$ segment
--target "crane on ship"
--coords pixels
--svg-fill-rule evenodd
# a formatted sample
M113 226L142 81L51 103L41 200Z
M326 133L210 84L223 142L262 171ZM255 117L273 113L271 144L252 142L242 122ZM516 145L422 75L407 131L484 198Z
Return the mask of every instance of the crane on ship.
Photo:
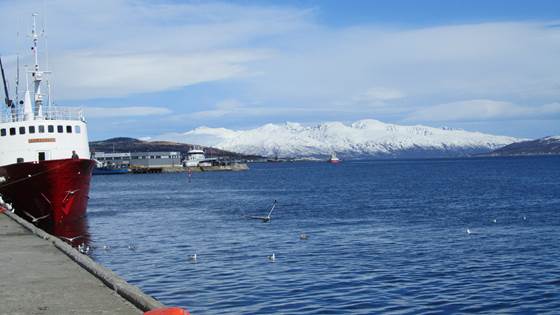
M5 98L5 103L8 108L14 108L14 104L12 99L10 99L8 89L4 68L2 62L1 55L0 58L0 69L2 76L4 90Z

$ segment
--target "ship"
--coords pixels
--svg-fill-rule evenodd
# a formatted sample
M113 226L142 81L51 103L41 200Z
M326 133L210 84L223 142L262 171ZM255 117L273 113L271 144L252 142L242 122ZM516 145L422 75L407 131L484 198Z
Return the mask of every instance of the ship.
M330 157L328 161L330 163L335 164L340 163L340 159L337 157L335 152L332 152Z
M81 109L77 108L55 106L51 100L49 78L50 71L41 69L39 65L39 36L36 26L36 14L32 14L33 22L31 34L32 44L31 48L33 64L25 73L26 88L21 101L17 91L19 84L19 55L17 68L15 101L10 98L5 72L0 60L6 105L0 113L0 194L5 201L10 203L15 213L37 225L50 231L65 230L61 227L85 216L89 196L90 182L95 163L90 156L86 120ZM46 80L46 88L42 87Z

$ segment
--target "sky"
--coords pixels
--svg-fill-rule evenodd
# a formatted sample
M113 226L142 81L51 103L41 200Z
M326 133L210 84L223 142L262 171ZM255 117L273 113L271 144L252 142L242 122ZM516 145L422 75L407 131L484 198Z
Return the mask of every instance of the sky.
M95 2L66 0L0 1L0 52L13 91L17 54L26 65L31 63L29 34L32 13L37 11L39 28L45 30L39 50L44 53L40 63L51 71L53 101L58 105L82 107L87 115L90 141L120 136L146 138L187 131L202 126L247 130L268 123L296 122L309 125L330 121L352 122L363 119L375 119L394 124L443 126L523 138L537 138L560 133L560 1L479 0L367 1L304 0L298 1L162 1L100 0Z

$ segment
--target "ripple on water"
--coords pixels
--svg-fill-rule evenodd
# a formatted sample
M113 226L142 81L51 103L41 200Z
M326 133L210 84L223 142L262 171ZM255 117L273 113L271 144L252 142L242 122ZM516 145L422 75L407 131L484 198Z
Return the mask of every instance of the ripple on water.
M260 314L485 313L554 314L560 307L560 189L560 158L543 158L383 161L346 162L334 167L325 163L254 164L249 172L229 173L196 173L189 184L183 174L154 174L94 177L88 216L90 234L95 247L92 257L166 304L183 306L198 314ZM274 199L280 201L270 224L248 219L244 216L264 213ZM310 237L305 242L298 238L303 231ZM277 258L273 264L266 257L274 252ZM188 259L197 252L196 264ZM467 226L475 233L466 235ZM127 248L134 243L135 251ZM104 245L111 250L99 250Z

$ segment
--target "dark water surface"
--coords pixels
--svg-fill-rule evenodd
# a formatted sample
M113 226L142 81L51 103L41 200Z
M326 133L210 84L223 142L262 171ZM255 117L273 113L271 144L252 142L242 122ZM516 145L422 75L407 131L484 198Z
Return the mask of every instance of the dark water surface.
M185 174L158 174L99 176L93 178L88 218L94 259L166 304L183 306L195 314L279 314L476 313L560 314L560 157L540 157L536 158L510 158L344 162L338 166L325 163L291 163L253 164L250 171L231 173L194 173L190 184ZM245 219L246 215L264 215L274 198L279 202L270 223ZM266 257L274 252L277 258L273 263ZM195 252L198 258L195 264L188 259ZM299 240L301 231L309 236L308 240Z

